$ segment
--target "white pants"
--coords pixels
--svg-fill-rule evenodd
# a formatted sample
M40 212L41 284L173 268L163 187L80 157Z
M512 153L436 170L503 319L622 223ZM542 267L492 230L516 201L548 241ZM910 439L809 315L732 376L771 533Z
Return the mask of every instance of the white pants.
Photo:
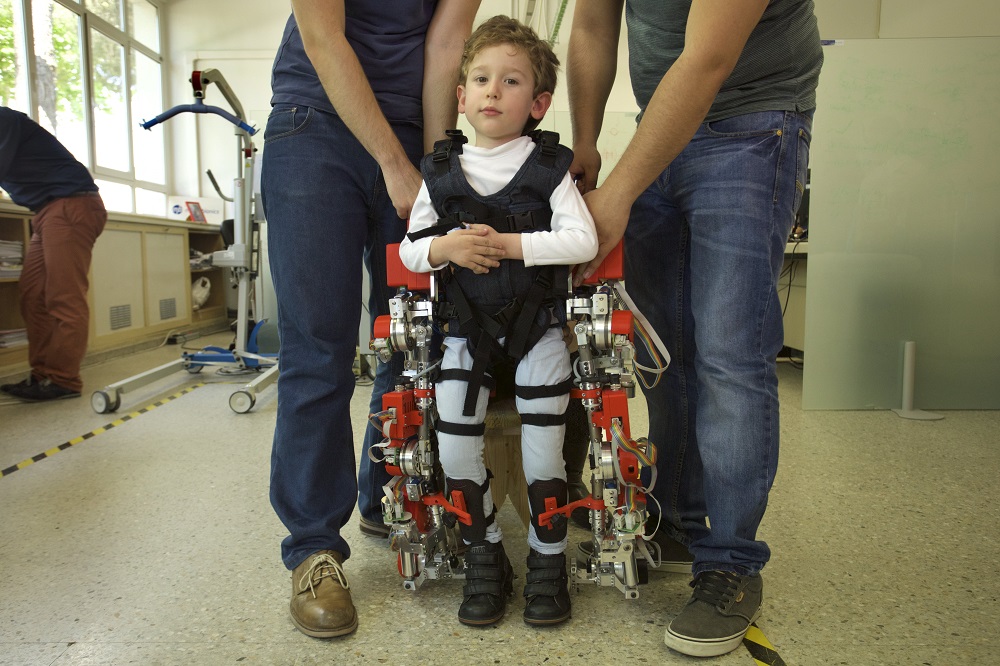
M521 445L524 476L528 485L539 480L566 479L565 465L562 451L566 425L552 426L521 425ZM550 328L519 362L515 374L515 383L520 386L539 386L554 385L566 380L571 374L569 354L560 328ZM446 476L453 479L466 479L482 485L486 480L486 470L483 458L484 440L482 436L460 436L438 432L440 462ZM440 381L435 388L439 419L450 423L476 425L484 423L489 393L487 388L481 387L474 416L463 416L462 411L468 386L465 381ZM569 393L560 396L529 399L515 398L518 414L564 414L568 405ZM442 369L471 370L473 357L464 338L446 337ZM565 551L567 539L555 544L540 542L532 524L529 528L528 545L543 554L557 554ZM487 540L495 543L501 540L502 534L495 520L487 529ZM484 513L489 517L494 505L491 491L486 491L484 498Z

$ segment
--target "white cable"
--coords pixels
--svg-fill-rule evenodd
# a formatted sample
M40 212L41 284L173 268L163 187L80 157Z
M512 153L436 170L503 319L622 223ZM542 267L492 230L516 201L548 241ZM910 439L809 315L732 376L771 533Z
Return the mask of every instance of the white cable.
M614 282L614 289L626 304L629 309L640 322L645 329L664 359L665 366L670 364L671 357L664 344L653 327L641 312L628 294L626 290L623 282L619 280Z

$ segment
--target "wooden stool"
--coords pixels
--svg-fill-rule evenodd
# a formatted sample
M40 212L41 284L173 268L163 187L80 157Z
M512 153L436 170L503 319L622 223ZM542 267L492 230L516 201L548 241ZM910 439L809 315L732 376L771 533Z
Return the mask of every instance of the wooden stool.
M530 521L530 512L527 493L527 486L523 471L521 449L521 422L512 397L491 402L486 415L484 441L485 446L484 455L486 466L493 474L491 485L494 502L498 511L509 497L523 524L527 528Z

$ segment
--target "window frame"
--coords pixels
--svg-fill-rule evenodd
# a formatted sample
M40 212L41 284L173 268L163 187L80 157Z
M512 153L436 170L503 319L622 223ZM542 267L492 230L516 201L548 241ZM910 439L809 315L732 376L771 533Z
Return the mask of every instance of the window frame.
M149 58L160 66L160 93L163 100L168 99L165 76L166 64L162 51L165 43L164 1L160 0L143 0L155 8L157 17L157 34L160 50L156 51L134 37L134 30L127 6L130 0L121 0L121 19L124 29L120 29L100 17L81 0L43 0L60 6L80 17L80 56L85 71L82 79L83 101L83 122L87 135L86 166L95 178L129 186L131 195L131 214L136 212L136 188L162 193L167 198L168 192L170 168L166 137L161 133L163 143L164 183L159 183L138 179L136 175L134 138L140 120L132 117L132 89L135 83L133 76L136 51ZM97 157L92 54L92 29L124 48L124 101L128 140L128 169L124 171L98 165ZM33 16L33 4L40 0L11 0L12 4L20 6L23 18L23 40L25 48L25 69L27 73L26 114L37 122L39 118ZM82 163L84 156L76 156Z

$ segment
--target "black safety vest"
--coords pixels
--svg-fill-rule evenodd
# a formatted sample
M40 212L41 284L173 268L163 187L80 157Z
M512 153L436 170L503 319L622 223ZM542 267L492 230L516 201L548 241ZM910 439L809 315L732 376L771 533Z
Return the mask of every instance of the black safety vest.
M519 361L550 327L550 313L554 313L561 327L565 322L565 300L568 289L568 266L525 266L523 261L506 259L487 274L478 275L469 269L457 266L445 272L445 297L452 306L448 335L467 338L475 356L463 413L473 415L479 389L488 366L506 357ZM434 235L441 235L469 223L487 224L502 233L527 233L550 230L552 212L548 202L552 193L562 181L573 159L572 151L558 143L558 133L537 130L530 135L536 144L534 150L508 184L495 194L484 196L474 190L464 176L459 157L467 140L460 130L447 131L448 138L435 143L433 152L423 158L421 166L422 175L439 218L435 225L408 235L411 241ZM497 341L505 337L503 346Z

